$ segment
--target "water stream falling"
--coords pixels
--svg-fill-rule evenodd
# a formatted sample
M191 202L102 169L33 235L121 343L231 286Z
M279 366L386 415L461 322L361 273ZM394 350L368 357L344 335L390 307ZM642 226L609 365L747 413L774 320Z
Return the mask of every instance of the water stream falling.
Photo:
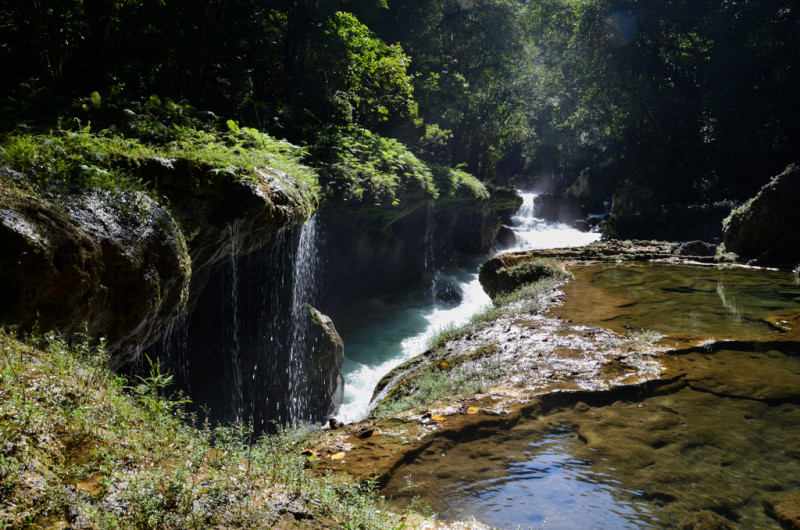
M424 240L425 250L424 276L429 277L430 287L430 294L431 300L435 308L436 300L436 293L438 276L438 272L436 266L436 238L435 201L431 199L428 203L425 238Z
M300 231L281 231L269 247L243 256L244 237L240 223L229 224L226 231L227 258L205 284L190 317L182 319L152 352L175 377L176 386L189 396L200 415L224 422L239 422L251 425L257 434L270 430L272 422L284 425L315 419L315 404L309 402L308 382L305 376L310 348L307 342L307 318L299 318L307 303L313 305L317 290L319 236L316 229L316 220L312 216ZM146 376L148 367L142 366L137 373Z
M319 234L317 229L316 214L314 214L302 228L295 257L291 304L292 326L291 342L289 350L289 361L287 365L287 375L290 387L288 396L289 404L289 417L296 421L308 419L312 413L311 408L313 404L309 402L309 394L306 390L308 385L309 355L313 350L309 340L310 322L303 313L308 312L307 305L314 305L318 290L317 275L319 268Z
M241 319L239 313L239 304L240 282L238 262L238 256L241 246L241 221L237 220L228 225L228 233L230 244L230 254L229 259L230 273L227 278L231 295L229 301L231 314L231 325L228 330L230 334L230 343L231 347L228 354L228 361L225 366L233 386L233 393L232 398L236 421L242 421L245 398L244 394L243 381L241 337Z
M424 351L431 337L444 328L463 325L473 316L491 303L478 281L478 266L490 256L467 261L451 268L436 268L433 259L428 263L426 250L426 267L428 271L419 288L404 295L389 299L375 299L364 301L337 319L336 325L345 343L345 363L343 369L345 384L344 403L335 416L341 421L350 422L362 419L368 412L373 390L380 379L393 368ZM518 243L514 250L579 246L598 240L600 234L582 232L566 225L548 222L535 217L534 200L537 193L521 191L523 206L512 219L513 227ZM460 302L436 302L436 290L445 283L461 294ZM425 236L426 244L435 245L436 239L432 212L429 204L429 220Z

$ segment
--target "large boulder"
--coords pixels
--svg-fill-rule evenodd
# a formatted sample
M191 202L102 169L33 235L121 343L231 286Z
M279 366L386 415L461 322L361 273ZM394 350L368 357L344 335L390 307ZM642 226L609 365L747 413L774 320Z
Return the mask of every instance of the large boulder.
M333 415L343 402L344 388L344 382L341 372L344 360L344 344L331 319L311 306L306 305L306 324L307 336L304 342L308 350L305 354L308 359L306 371L307 394L314 405L311 417L311 421L322 421Z
M479 280L484 290L493 300L504 294L508 294L527 284L533 283L543 278L558 276L564 274L552 261L540 258L531 258L529 254L524 252L503 254L493 257L481 266L479 272Z
M764 265L793 265L800 262L800 209L797 205L800 198L800 168L792 164L762 188L754 198L734 210L724 224L723 237L726 250L738 254L743 258L754 258L756 263Z
M0 172L0 296L0 322L25 330L55 330L68 335L84 331L91 337L106 336L112 367L122 366L163 335L184 307L187 297L191 267L186 244L177 223L165 209L143 193L123 190L88 190L54 199L27 191L20 185L27 179L22 175L3 168Z
M571 194L549 193L542 193L534 198L535 210L535 216L542 219L555 222L570 223L575 220L586 218L587 214L580 200Z

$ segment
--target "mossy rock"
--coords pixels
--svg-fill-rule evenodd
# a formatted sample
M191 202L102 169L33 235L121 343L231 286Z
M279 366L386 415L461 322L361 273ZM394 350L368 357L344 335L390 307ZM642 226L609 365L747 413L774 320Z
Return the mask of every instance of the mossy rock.
M485 292L493 299L501 295L513 292L524 285L533 283L543 278L553 277L559 274L559 270L556 264L550 260L538 258L531 259L524 255L504 254L491 259L480 268L479 275L479 280Z
M764 265L794 265L800 262L800 211L797 207L797 202L800 197L800 167L791 165L773 179L759 191L757 195L745 204L733 210L729 218L725 220L723 233L725 247L728 252L733 252L744 258L757 258L757 263Z
M106 336L112 367L118 367L133 359L139 352L160 338L179 315L187 302L191 264L186 244L177 223L163 207L142 192L126 190L88 190L51 200L15 186L10 171L1 170L0 178L0 245L4 249L0 256L0 323L15 326L21 330L55 330L65 334L87 333L92 337Z

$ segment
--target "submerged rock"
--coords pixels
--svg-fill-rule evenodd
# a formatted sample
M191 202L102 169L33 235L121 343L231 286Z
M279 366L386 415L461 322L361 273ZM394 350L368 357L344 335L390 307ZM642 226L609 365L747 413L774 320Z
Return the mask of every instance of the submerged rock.
M21 330L54 330L67 334L85 332L91 337L106 336L112 367L122 366L163 335L186 303L190 273L190 261L183 235L171 215L155 201L140 192L120 190L90 190L60 198L58 202L18 189L5 171L0 186L1 205L0 210L0 284L0 323L17 326Z
M730 521L710 510L703 510L692 514L682 521L678 528L681 530L733 530L734 528Z
M778 521L784 529L791 530L800 530L800 492L795 492L775 502L771 500L766 500L764 504L766 514Z

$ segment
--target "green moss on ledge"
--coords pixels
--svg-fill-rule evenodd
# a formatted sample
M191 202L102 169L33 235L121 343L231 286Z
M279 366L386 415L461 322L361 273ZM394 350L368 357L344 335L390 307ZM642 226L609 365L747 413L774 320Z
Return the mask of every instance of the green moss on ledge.
M257 179L257 168L271 168L288 174L300 184L303 196L310 202L317 203L319 192L316 172L301 162L306 152L298 147L250 128L239 128L234 122L228 121L228 131L206 130L174 125L170 137L160 142L148 142L132 137L125 137L113 129L93 130L88 126L77 130L56 130L49 134L33 135L7 135L0 140L0 162L11 169L28 175L37 190L60 190L67 193L76 188L121 188L154 192L143 181L137 169L149 159L183 159L196 166L205 168L208 178Z

